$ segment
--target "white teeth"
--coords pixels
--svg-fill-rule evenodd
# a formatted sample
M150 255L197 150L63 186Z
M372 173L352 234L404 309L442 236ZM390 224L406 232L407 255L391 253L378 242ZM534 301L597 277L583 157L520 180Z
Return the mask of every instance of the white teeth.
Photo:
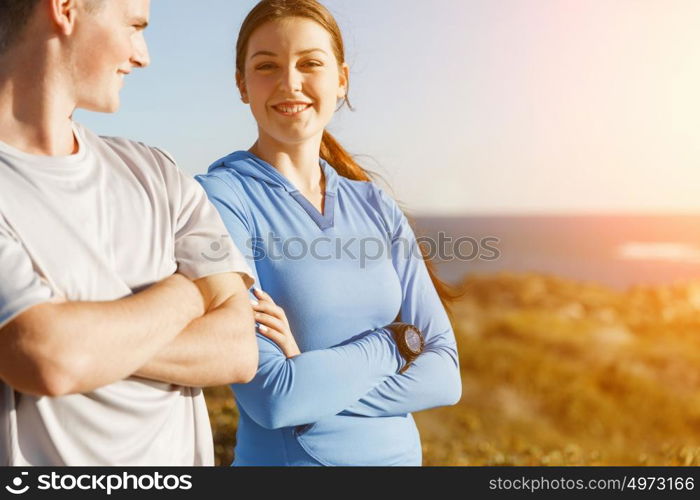
M309 106L307 105L293 105L289 106L281 105L276 107L283 113L288 114L295 114L300 112L304 110Z

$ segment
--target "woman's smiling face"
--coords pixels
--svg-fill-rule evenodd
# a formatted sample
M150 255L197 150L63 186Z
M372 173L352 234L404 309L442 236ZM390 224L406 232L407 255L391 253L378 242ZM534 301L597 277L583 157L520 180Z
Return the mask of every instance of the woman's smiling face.
M287 144L298 144L319 137L332 118L338 102L347 93L348 70L345 64L339 65L334 53L330 35L322 26L309 19L297 17L267 22L254 31L249 40L246 54L244 75L237 74L238 86L244 102L249 103L259 128L259 134L268 136L275 141Z

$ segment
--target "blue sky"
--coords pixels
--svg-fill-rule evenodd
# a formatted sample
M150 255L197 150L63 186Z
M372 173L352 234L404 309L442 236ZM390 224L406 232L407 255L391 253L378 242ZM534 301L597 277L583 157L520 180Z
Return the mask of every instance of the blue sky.
M351 73L351 98L356 112L340 111L330 128L337 138L369 168L382 174L407 208L416 214L700 212L700 141L700 42L700 3L695 0L433 0L325 0L344 30ZM76 118L102 134L127 136L168 149L183 169L190 174L202 173L212 161L236 149L246 149L254 142L256 129L248 108L239 101L233 78L233 47L240 24L254 0L152 0L151 22L146 34L153 64L128 76L122 95L122 108L116 116L78 112Z

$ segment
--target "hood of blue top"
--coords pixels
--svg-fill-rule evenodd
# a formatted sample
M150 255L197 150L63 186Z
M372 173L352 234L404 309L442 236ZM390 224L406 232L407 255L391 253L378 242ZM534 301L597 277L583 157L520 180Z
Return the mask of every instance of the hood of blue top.
M248 151L236 151L214 162L208 169L208 173L214 173L219 170L233 170L238 174L242 176L247 176L277 187L281 187L290 192L295 192L299 190L284 176L273 166ZM326 177L326 191L335 191L337 179L337 174L333 168L324 160L320 158L320 165Z

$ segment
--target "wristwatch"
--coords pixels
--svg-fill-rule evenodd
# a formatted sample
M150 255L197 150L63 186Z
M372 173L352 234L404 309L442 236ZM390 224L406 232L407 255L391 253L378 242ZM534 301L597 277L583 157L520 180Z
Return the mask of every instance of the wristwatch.
M398 373L402 373L407 370L411 363L423 352L424 346L424 340L421 331L413 325L399 322L396 322L386 326L392 333L400 353L406 362L404 366Z

